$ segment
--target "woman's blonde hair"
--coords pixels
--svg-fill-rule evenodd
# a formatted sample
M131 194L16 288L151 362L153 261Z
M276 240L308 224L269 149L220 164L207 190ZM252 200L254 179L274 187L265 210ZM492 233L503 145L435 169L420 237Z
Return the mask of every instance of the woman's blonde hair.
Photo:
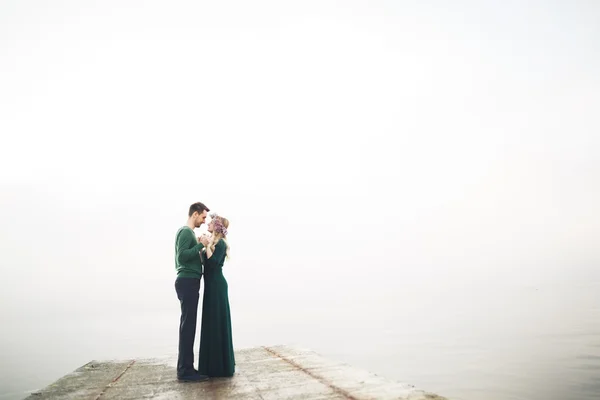
M225 228L224 230L220 229L214 230L213 234L213 238L211 246L211 250L214 252L216 245L221 238L226 246L226 258L229 258L230 254L230 247L226 238L227 234L227 230L229 226L229 220L221 216L214 215L213 221L215 221L215 225L220 225Z

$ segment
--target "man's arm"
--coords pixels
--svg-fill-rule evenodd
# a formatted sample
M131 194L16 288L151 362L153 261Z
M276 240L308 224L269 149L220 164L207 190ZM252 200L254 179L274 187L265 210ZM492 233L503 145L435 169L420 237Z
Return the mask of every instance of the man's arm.
M197 241L194 234L188 231L183 231L185 232L181 232L177 241L177 260L179 264L185 263L191 261L196 257L200 257L199 253L204 246L202 243L197 243Z

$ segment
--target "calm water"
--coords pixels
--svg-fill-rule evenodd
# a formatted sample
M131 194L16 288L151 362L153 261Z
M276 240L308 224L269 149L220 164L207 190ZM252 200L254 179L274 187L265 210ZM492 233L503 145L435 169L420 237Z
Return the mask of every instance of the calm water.
M600 281L592 279L544 281L526 283L454 282L379 282L374 278L356 279L344 281L346 287L337 291L335 283L316 279L272 286L270 291L248 291L248 282L230 277L235 347L244 347L284 343L311 348L325 355L458 400L526 400L542 399L597 400L600 396ZM47 312L20 317L15 314L6 316L2 343L1 400L20 399L29 391L42 387L92 359L166 355L176 352L177 304L174 295L165 287L164 307L154 310L125 302L112 304L110 313L80 310L75 304L54 314ZM312 290L300 290L304 297L300 300L289 293L289 287L311 283ZM99 294L109 302L111 294Z
M173 241L191 203L199 200L229 219L232 257L225 270L229 284L235 347L286 344L310 348L326 356L458 400L600 400L600 158L599 92L600 48L599 1L493 2L343 1L192 2L174 7L157 1L134 7L106 1L29 2L12 0L0 4L0 253L0 400L18 399L94 359L157 357L176 353L179 305L173 289Z

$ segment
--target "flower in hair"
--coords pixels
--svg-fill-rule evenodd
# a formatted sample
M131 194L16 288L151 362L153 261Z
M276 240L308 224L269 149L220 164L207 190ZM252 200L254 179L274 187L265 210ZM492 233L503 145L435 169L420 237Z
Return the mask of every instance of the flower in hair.
M223 224L221 218L215 213L211 213L210 216L214 224L213 229L215 232L223 234L225 237L227 234L227 230Z

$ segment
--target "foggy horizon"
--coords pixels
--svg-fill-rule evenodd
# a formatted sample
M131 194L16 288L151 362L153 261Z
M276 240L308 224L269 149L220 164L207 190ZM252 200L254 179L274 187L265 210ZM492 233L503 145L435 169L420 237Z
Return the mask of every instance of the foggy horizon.
M223 269L230 286L234 347L292 343L452 398L472 400L488 387L490 399L523 398L499 390L492 375L507 383L513 371L522 379L515 389L525 396L548 379L585 380L591 389L577 392L578 400L600 388L573 366L575 347L593 357L600 345L598 325L600 164L600 77L600 6L589 2L552 3L404 1L204 2L96 2L66 0L59 3L7 1L0 8L0 189L0 289L2 333L1 400L44 386L93 358L151 356L176 352L178 302L175 294L174 243L176 230L186 223L188 206L197 200L230 220L231 257ZM548 368L537 370L521 359L529 354ZM45 370L38 376L28 370L35 361Z

